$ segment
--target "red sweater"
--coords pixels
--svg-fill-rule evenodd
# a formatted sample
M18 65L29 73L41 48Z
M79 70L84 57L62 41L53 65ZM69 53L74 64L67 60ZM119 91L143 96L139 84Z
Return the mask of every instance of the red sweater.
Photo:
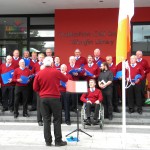
M66 92L66 88L64 87L60 84L59 87L60 92ZM72 80L72 76L70 74L66 74L67 78L70 80Z
M97 63L98 61L105 62L105 59L101 58L101 57L97 60L96 61L94 56L94 63Z
M31 60L33 59L30 59L29 68L31 71L32 69L37 62L38 61L34 62Z
M131 80L134 79L137 74L140 74L142 77L139 79L140 81L144 79L145 75L144 74L143 68L141 67L142 66L137 64L135 67L131 67L131 65L129 65L130 69L130 73ZM126 75L127 79L129 76L129 72L127 69L126 71Z
M4 65L3 63L0 67L0 74L3 74L12 70L15 70L15 68L13 64L12 64L8 67L6 67L6 62ZM3 83L1 76L0 77L0 82L2 85L3 86L11 86L15 84L13 82L6 84Z
M113 76L116 76L117 70L117 68L115 64L114 65L114 62L112 66L109 66L109 70L113 73Z
M97 79L100 73L100 70L97 64L93 64L92 68L91 66L90 68L88 65L87 63L84 67L84 69L85 69L97 77L94 79ZM91 79L93 79L93 77L87 76L85 76L86 80L89 81Z
M31 74L37 74L40 70L40 66L42 66L38 63L40 62L36 62L33 67L31 72L33 73Z
M139 62L136 62L136 63L141 65L145 73L145 79L146 77L149 72L149 65L147 61L148 60L146 60L142 58L143 59Z
M86 65L87 63L87 61L85 57L80 56L80 57L78 60L77 59L75 64L78 66Z
M92 103L96 103L94 102L98 100L101 102L102 102L103 98L101 91L98 89L96 87L94 92L92 92L91 93L90 88L88 88L88 93L83 93L80 99L82 101L86 103L88 101L86 100L90 100Z
M61 63L59 66L56 66L54 63L53 68L57 68L55 69L60 70Z
M68 74L70 70L80 68L80 66L76 65L72 68L69 63L67 66L67 72ZM72 75L72 80L77 81L79 80L79 73L78 76L76 76Z
M15 69L19 67L19 62L21 58L18 58L16 61L12 56L12 63Z
M67 82L68 79L67 76L66 76L59 71L54 68L48 67L46 67L46 68L40 71L36 76L34 80L33 87L33 89L37 92L39 92L40 97L43 98L51 97L52 98L60 98L60 92L59 87L61 79L63 82Z
M31 71L27 68L26 68L23 70L19 68L17 68L16 70L15 68L13 79L14 82L16 82L16 86L26 86L29 84L23 84L19 82L17 82L17 79L20 79L21 76L26 76L27 77L31 75Z

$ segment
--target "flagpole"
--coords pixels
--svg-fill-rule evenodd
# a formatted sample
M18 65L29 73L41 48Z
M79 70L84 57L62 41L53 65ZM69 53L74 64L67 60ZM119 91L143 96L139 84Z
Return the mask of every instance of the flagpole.
M122 61L122 135L123 145L123 149L125 149L126 145L126 96L125 81L125 61L126 60Z

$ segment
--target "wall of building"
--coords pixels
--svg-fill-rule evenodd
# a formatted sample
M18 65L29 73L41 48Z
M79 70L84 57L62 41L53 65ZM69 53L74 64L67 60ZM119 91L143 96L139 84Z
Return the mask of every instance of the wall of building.
M88 54L93 54L93 50L96 48L100 48L102 57L104 57L108 55L113 55L111 56L115 57L116 39L117 31L118 13L118 9L116 8L110 8L108 9L84 9L62 10L56 10L55 13L55 55L60 56L63 63L67 63L68 61L68 57L72 55L74 55L74 51L77 47L78 48L82 51L82 55L86 57L87 57ZM133 19L132 17L132 22L145 22L150 21L150 17L149 12L150 12L150 8L135 8L135 13ZM144 56L149 62L150 65L150 60L148 56ZM129 52L128 57L130 54Z

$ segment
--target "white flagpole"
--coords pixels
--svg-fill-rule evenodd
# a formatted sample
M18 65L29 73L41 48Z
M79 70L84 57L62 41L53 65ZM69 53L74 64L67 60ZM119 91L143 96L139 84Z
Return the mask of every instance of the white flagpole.
M125 81L125 65L126 65L125 61L126 60L122 61L122 135L123 145L123 149L125 149L126 145L126 96Z

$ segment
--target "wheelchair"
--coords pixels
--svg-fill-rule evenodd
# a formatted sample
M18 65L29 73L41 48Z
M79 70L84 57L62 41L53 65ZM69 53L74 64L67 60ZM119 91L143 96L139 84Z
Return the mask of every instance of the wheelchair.
M100 127L100 129L103 129L104 125L104 107L102 103L100 103L100 107L98 121L99 121L97 125L101 126ZM86 124L85 123L87 118L86 113L85 109L86 111L86 103L84 103L81 109L81 123L84 129L86 128ZM91 117L93 117L93 110L91 113Z

